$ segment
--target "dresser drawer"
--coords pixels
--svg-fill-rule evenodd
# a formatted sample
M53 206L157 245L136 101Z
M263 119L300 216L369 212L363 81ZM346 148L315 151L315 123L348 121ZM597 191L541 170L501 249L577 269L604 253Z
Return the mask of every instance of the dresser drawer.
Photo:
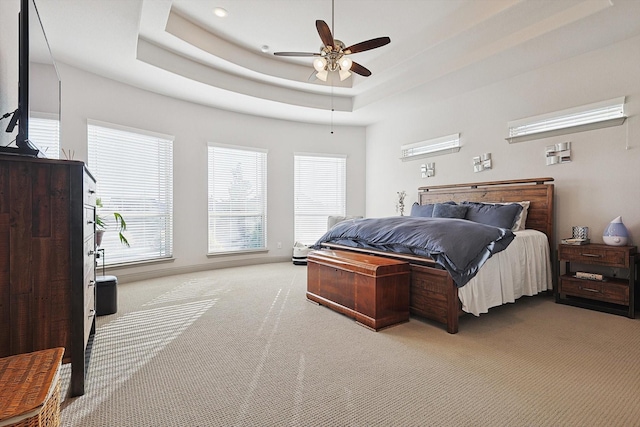
M604 246L593 247L596 245L576 246L561 245L559 251L559 259L565 261L574 262L584 264L593 264L614 267L628 268L628 254L618 248L609 249Z
M85 172L83 178L83 203L86 205L95 206L97 197L96 192L96 183L90 175Z
M83 270L85 274L90 271L94 271L95 269L96 258L95 257L95 248L94 237L92 236L84 241L84 256L83 263L84 261L84 266Z
M560 287L559 291L561 295L568 295L597 300L622 305L629 305L629 285L622 282L603 281L603 282L571 278L569 277L562 277L560 281Z
M95 208L91 207L85 205L84 210L84 237L85 239L95 234Z
M95 301L96 290L95 271L93 266L89 271L85 271L84 282L84 334L85 344L91 332L91 330L96 313L96 299Z

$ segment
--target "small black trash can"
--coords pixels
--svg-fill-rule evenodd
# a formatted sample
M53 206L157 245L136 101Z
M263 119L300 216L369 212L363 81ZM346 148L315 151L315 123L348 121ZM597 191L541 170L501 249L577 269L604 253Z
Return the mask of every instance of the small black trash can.
M117 313L117 276L106 275L108 276L97 276L96 281L97 288L96 291L96 314L99 316Z

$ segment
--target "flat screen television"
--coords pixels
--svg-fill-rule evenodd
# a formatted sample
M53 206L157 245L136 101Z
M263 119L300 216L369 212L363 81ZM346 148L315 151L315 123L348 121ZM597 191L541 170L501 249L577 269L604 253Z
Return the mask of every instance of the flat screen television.
M59 121L60 105L60 80L36 5L36 0L20 0L20 11L18 15L18 97L17 108L10 115L10 119L6 129L6 133L15 134L15 138L7 145L0 146L0 153L4 153L37 157L45 157L45 155L29 137L29 123L33 113L34 99L39 112L54 116Z

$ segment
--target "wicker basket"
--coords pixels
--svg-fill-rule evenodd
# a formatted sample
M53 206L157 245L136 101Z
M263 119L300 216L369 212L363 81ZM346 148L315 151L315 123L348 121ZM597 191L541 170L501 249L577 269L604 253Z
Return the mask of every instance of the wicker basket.
M59 374L64 348L54 348L0 359L0 427L51 427L60 426L60 381Z

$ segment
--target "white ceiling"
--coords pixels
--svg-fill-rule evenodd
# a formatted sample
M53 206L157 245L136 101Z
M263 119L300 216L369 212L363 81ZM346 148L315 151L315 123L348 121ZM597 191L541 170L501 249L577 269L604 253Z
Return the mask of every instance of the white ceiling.
M403 110L467 91L640 34L640 0L335 0L334 23L329 0L35 0L55 60L147 90L201 104L256 115L309 122L366 125L386 117L401 115ZM334 37L349 45L380 36L390 36L391 43L381 48L352 55L352 59L370 69L374 75L367 78L355 75L341 84L310 81L313 58L286 58L273 56L274 51L319 52L321 42L315 27L315 19L325 20L334 30ZM213 15L214 7L222 7L230 13L224 19ZM263 45L270 47L267 53L260 51Z

